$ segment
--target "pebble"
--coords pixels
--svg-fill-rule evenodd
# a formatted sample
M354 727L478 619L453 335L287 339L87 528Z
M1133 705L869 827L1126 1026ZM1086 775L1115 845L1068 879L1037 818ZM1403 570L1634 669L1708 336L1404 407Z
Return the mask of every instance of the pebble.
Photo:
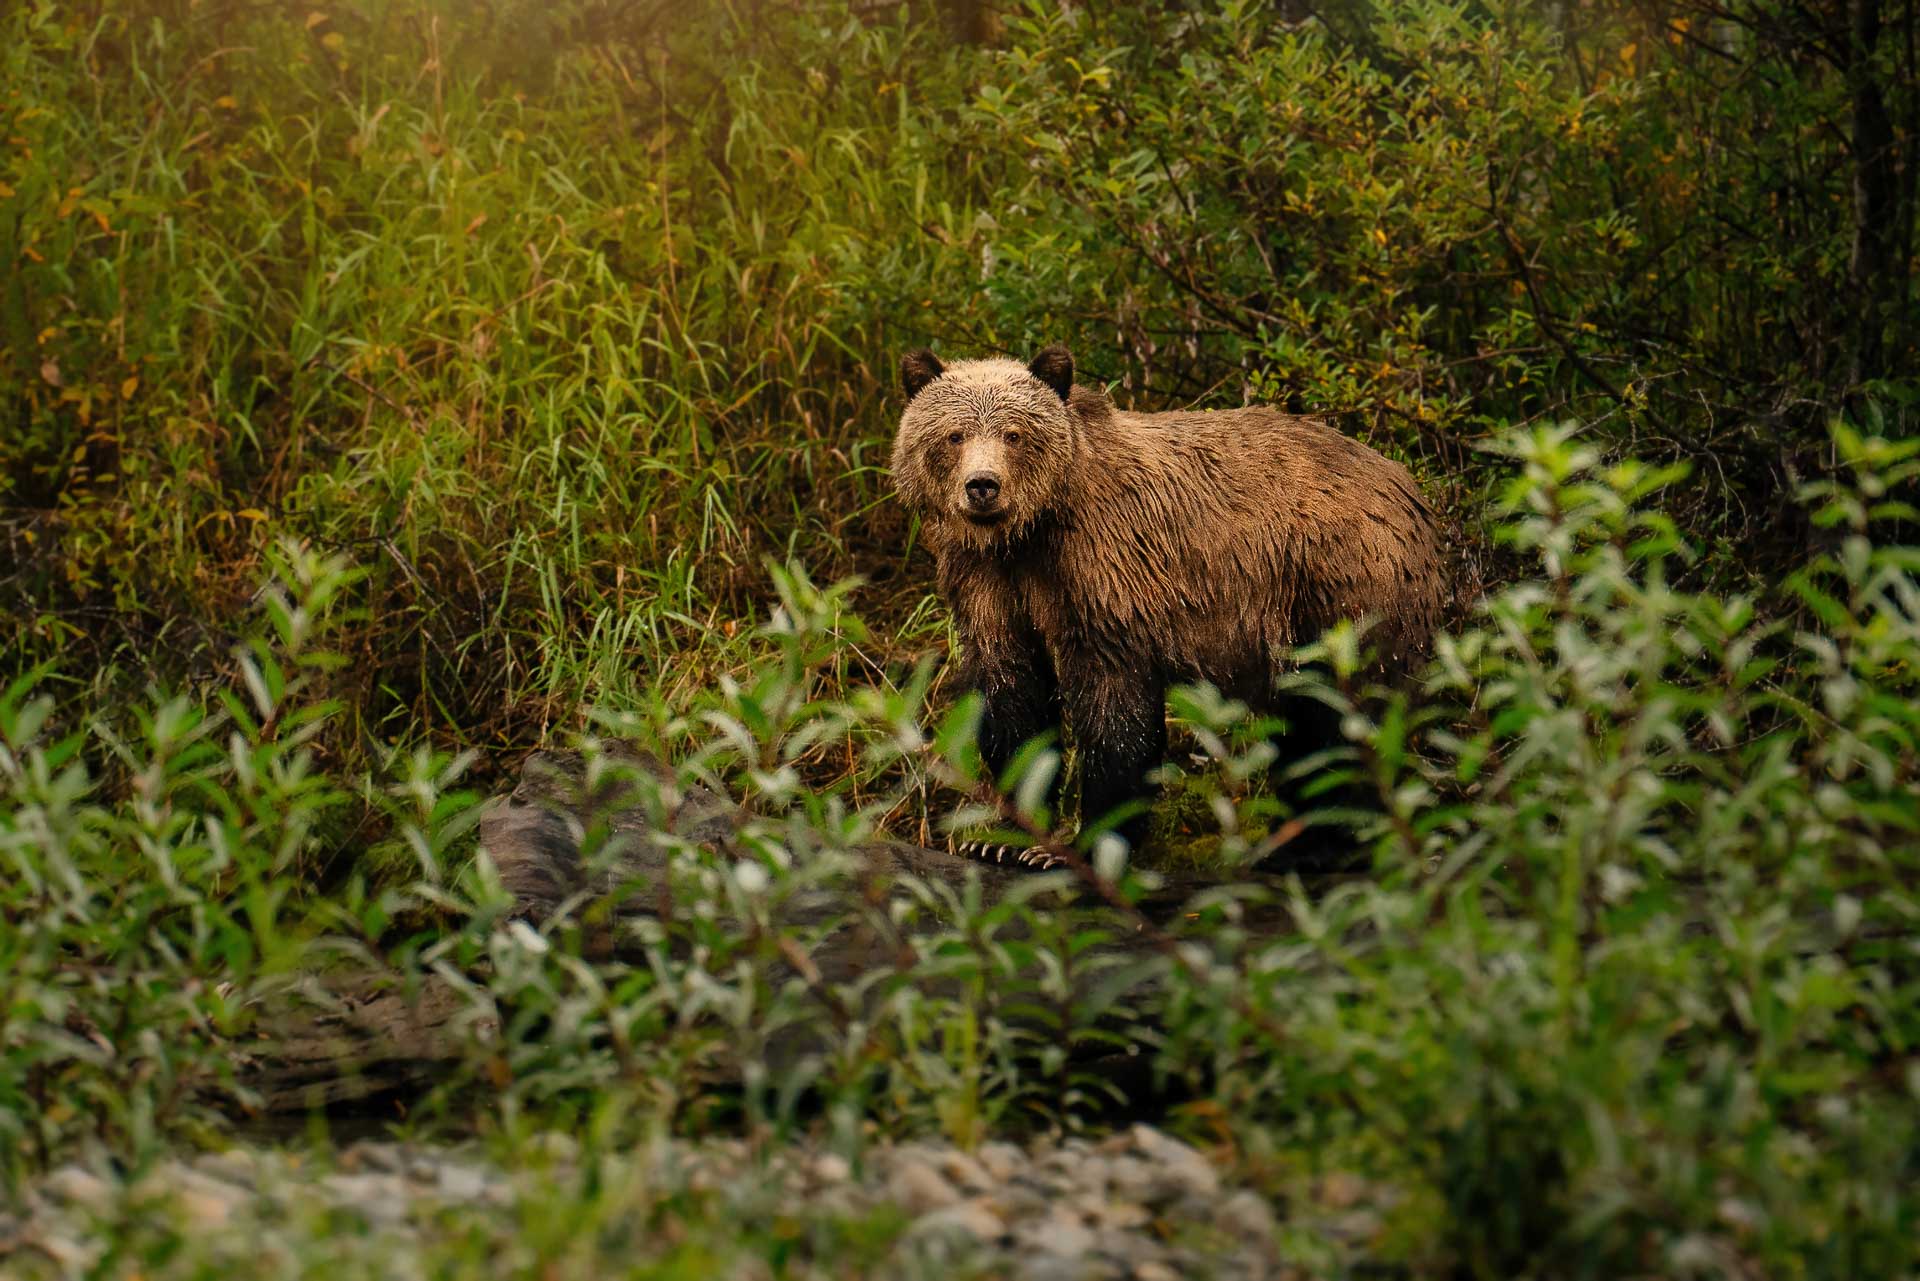
M1081 1217L1097 1228L1109 1231L1125 1231L1141 1227L1151 1221L1152 1214L1144 1205L1131 1201L1098 1197L1085 1202Z
M440 1167L438 1174L438 1184L441 1195L450 1201L472 1201L480 1199L487 1190L488 1181L483 1171L471 1166L447 1164Z
M407 1259L457 1207L512 1207L583 1179L609 1187L636 1186L661 1199L703 1189L722 1197L723 1214L754 1221L776 1213L807 1222L869 1216L890 1204L909 1219L891 1261L872 1275L937 1276L958 1272L1034 1281L1174 1281L1197 1276L1243 1281L1287 1275L1277 1256L1279 1229L1273 1206L1255 1190L1227 1186L1205 1153L1144 1124L1095 1144L1075 1137L1023 1146L995 1141L969 1151L934 1142L871 1145L854 1161L838 1152L803 1144L766 1155L735 1139L656 1139L625 1151L599 1151L589 1164L575 1141L562 1134L533 1139L525 1169L503 1169L470 1147L360 1141L342 1149L329 1161L306 1161L283 1152L241 1148L159 1163L129 1199L118 1182L77 1164L61 1166L28 1185L23 1210L7 1234L34 1241L70 1275L93 1267L102 1217L138 1213L142 1197L162 1198L191 1239L285 1240L289 1218L310 1211L355 1214L377 1231L381 1250L395 1250L393 1276L415 1274ZM1378 1227L1384 1189L1335 1175L1305 1207L1318 1230L1347 1241ZM510 1234L513 1214L490 1216Z
M1155 1199L1155 1189L1162 1181L1156 1177L1154 1167L1148 1162L1129 1156L1109 1159L1106 1163L1109 1190L1114 1196L1141 1202L1146 1202Z
M34 1243L57 1264L71 1272L91 1272L97 1263L104 1248L96 1243L85 1244L71 1236L52 1233L42 1233Z
M908 1156L895 1163L891 1186L892 1198L910 1213L919 1214L948 1207L959 1201L959 1193L931 1166L915 1156Z
M1264 1198L1250 1190L1243 1189L1228 1196L1216 1210L1215 1221L1221 1230L1250 1242L1271 1243L1277 1228L1272 1210Z
M1024 1153L1012 1144L1001 1142L991 1142L981 1145L975 1155L977 1161L996 1184L1003 1184L1010 1180L1024 1162Z
M1220 1183L1218 1174L1200 1153L1183 1143L1147 1126L1137 1125L1129 1132L1138 1150L1160 1171L1173 1180L1180 1195L1195 1202L1209 1200L1219 1194Z
M347 1208L358 1210L372 1225L396 1225L406 1220L410 1209L410 1190L404 1180L392 1175L369 1175L335 1174L324 1179L322 1185L331 1203Z
M405 1158L403 1150L395 1145L366 1142L357 1142L339 1153L336 1164L342 1171L355 1172L363 1170L398 1173L403 1169Z
M155 1194L164 1189L196 1229L205 1230L223 1227L248 1200L248 1190L210 1176L176 1162L170 1162L157 1169L147 1182Z
M44 1179L41 1186L50 1195L60 1200L91 1210L104 1210L114 1197L114 1188L104 1180L78 1166L70 1165L58 1168Z
M1118 1275L1111 1266L1100 1260L1061 1255L1049 1255L1041 1254L1022 1261L1018 1275L1025 1281L1105 1281Z
M1049 1254L1078 1256L1090 1253L1095 1243L1094 1234L1072 1214L1057 1205L1042 1220L1021 1225L1015 1232L1016 1242L1023 1247Z
M576 1162L579 1156L579 1144L572 1136L558 1132L543 1132L531 1138L530 1148L554 1164L570 1164Z
M957 1187L968 1191L981 1192L990 1189L994 1181L979 1161L958 1149L941 1154L937 1162L940 1172Z
M987 1202L981 1199L960 1202L920 1216L911 1227L910 1234L917 1236L958 1233L982 1244L998 1241L1005 1233L1006 1225Z
M195 1230L203 1232L225 1227L233 1215L234 1206L224 1198L207 1196L203 1193L191 1190L182 1190L175 1193L173 1201Z
M246 1149L238 1148L204 1155L196 1162L196 1167L205 1174L239 1188L251 1190L257 1186L259 1174L257 1163L252 1152Z

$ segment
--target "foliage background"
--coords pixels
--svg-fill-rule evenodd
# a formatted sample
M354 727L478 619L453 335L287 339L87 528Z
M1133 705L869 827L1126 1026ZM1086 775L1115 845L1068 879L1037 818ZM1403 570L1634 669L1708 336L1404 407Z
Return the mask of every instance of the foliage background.
M1371 885L1289 902L1303 935L1277 951L1236 934L1231 904L1196 914L1219 968L1163 967L1112 998L1165 1029L1151 1049L1233 1124L1224 1140L1278 1199L1302 1170L1361 1168L1402 1192L1385 1259L1417 1273L1898 1275L1913 1265L1915 597L1912 540L1920 94L1911 3L1642 2L1044 5L482 0L26 2L0 23L0 629L7 852L6 1167L10 1181L86 1142L126 1156L217 1131L225 1039L247 1029L248 993L341 948L395 967L458 966L518 1019L510 1089L476 1057L461 1124L578 1117L587 1086L676 1126L721 1113L806 1129L792 1098L707 1106L689 1064L764 1027L682 1028L647 974L579 967L566 933L528 954L465 872L472 801L525 748L614 722L710 768L769 816L765 849L840 849L875 828L925 838L967 771L942 665L949 630L884 472L900 349L1022 353L1057 339L1138 407L1271 401L1323 413L1413 468L1441 507L1460 555L1460 630L1415 701L1361 705L1353 762L1380 797ZM1034 953L957 949L979 967L967 997L900 1006L878 1070L850 1050L813 1084L886 1133L932 1127L961 1138L1081 1112L990 1003ZM1273 826L1232 712L1196 696L1179 707L1214 857L1228 861ZM750 727L751 750L706 741L716 715ZM1071 950L1072 925L1036 910L1031 927ZM684 893L738 893L710 867ZM747 944L703 936L715 969Z
M1145 406L1265 399L1350 415L1356 431L1413 463L1462 524L1468 588L1503 576L1470 526L1483 472L1471 447L1503 424L1579 416L1619 449L1695 465L1684 519L1726 575L1794 563L1811 538L1785 499L1828 462L1827 419L1871 400L1903 431L1915 348L1913 13L1880 3L1874 40L1794 8L1586 4L1500 13L1423 1L1316 11L1264 5L1047 6L960 14L897 5L661 4L267 6L182 2L18 7L10 19L0 231L10 269L0 300L7 616L24 634L16 665L62 653L69 673L218 670L269 541L284 533L347 552L370 572L351 703L375 740L423 728L451 743L523 744L609 690L727 666L716 633L764 601L763 557L800 555L825 579L859 572L889 630L924 648L935 616L883 475L895 353L911 341L972 353L1071 341L1085 370ZM1855 141L1877 121L1893 131L1880 152Z

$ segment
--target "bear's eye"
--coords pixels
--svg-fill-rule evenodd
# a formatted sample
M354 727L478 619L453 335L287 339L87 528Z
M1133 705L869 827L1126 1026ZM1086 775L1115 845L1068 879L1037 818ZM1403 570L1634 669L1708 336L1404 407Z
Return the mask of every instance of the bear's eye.
M949 444L960 444L963 438L962 433L958 431L949 433L948 440Z
M1016 430L1007 433L1007 439L1010 444L1017 444L1020 440L1020 433Z

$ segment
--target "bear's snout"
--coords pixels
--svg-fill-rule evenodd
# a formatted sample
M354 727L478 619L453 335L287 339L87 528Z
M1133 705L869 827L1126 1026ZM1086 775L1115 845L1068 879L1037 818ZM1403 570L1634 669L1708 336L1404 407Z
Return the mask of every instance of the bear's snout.
M958 514L976 525L995 524L1007 516L1010 504L1011 461L1003 444L993 433L983 433L968 441L955 462L952 476L960 482L954 500Z
M1001 477L990 471L976 471L967 477L964 486L969 506L976 511L985 512L997 506L1002 487Z

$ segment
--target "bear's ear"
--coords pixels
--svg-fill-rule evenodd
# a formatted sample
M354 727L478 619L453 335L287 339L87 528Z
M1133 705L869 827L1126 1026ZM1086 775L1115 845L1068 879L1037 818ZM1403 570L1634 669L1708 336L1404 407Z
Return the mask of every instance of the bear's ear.
M910 401L927 385L944 372L944 366L930 349L922 348L907 352L902 358L900 366L902 388Z
M1074 379L1074 364L1072 355L1066 345L1056 344L1044 349L1036 355L1029 367L1029 372L1056 392L1063 402L1069 399Z

